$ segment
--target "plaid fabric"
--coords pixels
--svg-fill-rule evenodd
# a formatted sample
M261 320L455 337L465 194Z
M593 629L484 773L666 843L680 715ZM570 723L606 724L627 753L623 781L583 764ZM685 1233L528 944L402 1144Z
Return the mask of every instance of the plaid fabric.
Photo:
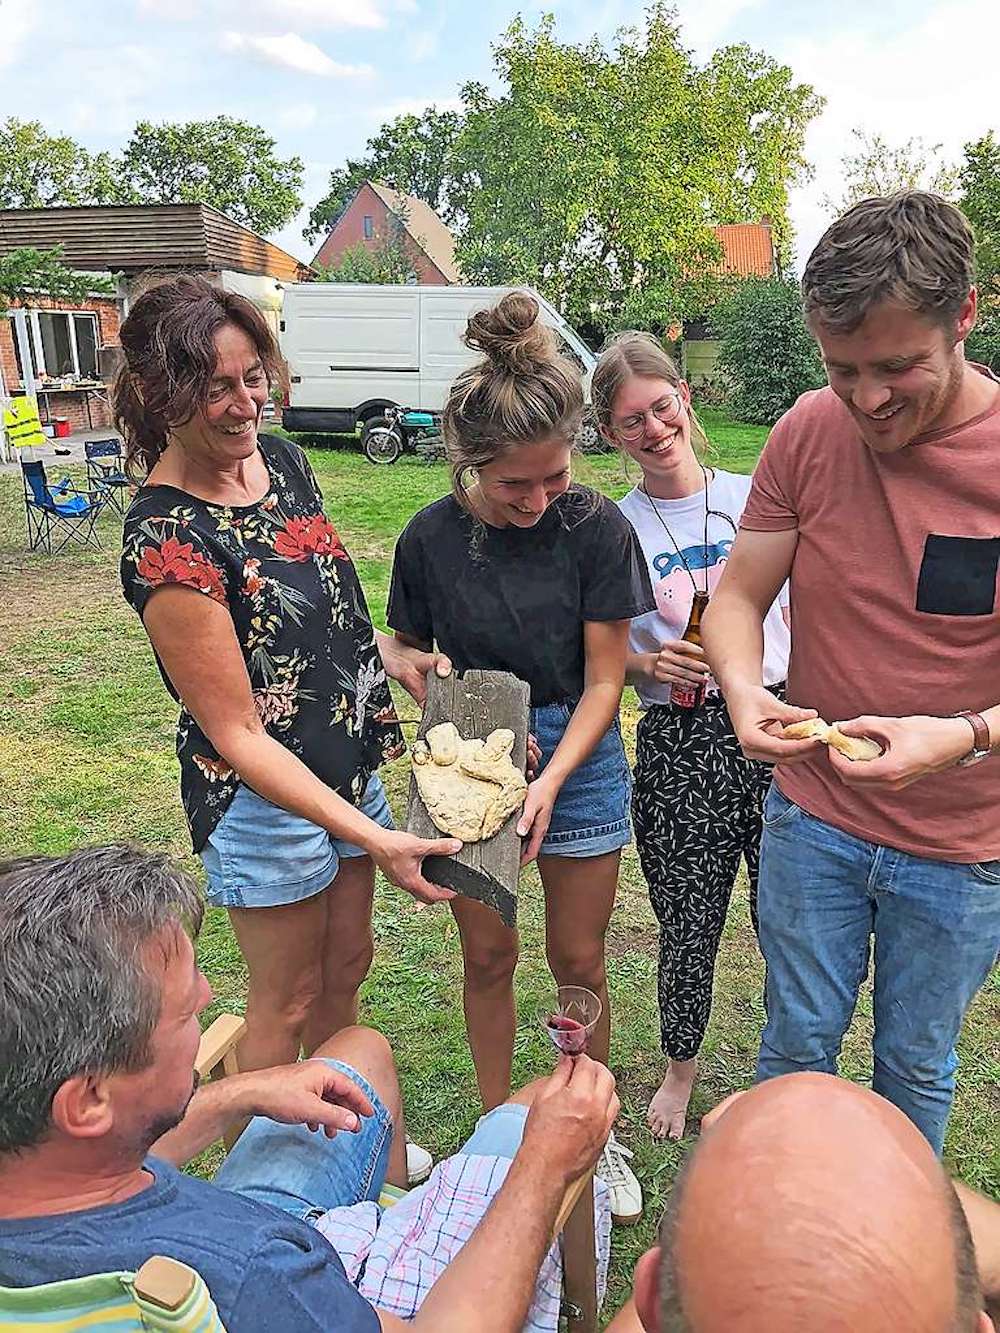
M438 1164L425 1184L409 1192L388 1210L370 1202L328 1211L314 1223L339 1253L350 1278L371 1304L404 1319L413 1318L429 1291L472 1234L504 1180L512 1162L504 1157L457 1154ZM553 1245L544 1259L524 1333L557 1333L562 1283L562 1267L558 1245ZM599 1295L603 1299L607 1281L611 1227L609 1195L606 1184L595 1178L595 1217Z

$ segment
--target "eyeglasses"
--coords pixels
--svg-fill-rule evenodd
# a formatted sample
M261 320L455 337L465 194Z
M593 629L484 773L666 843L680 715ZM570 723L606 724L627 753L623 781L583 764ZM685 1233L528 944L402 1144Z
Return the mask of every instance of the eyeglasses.
M646 418L651 414L664 425L672 425L682 416L682 401L679 394L672 394L653 405L641 413L634 413L612 429L625 442L634 442L643 437L646 432Z

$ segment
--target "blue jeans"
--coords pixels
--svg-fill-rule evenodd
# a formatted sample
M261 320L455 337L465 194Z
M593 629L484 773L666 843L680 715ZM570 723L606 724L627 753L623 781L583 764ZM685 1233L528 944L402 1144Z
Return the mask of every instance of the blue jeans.
M837 1058L869 965L870 941L874 936L874 1090L906 1113L940 1155L954 1090L957 1056L954 1048L966 1010L995 963L1000 945L1000 861L966 864L929 860L856 838L801 810L772 785L765 803L758 903L761 948L767 965L766 994L767 1019L758 1060L757 1081L804 1069L835 1073Z

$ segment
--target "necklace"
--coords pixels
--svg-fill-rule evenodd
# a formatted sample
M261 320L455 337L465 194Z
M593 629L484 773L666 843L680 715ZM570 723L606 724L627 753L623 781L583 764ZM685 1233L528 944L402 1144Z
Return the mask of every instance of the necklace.
M644 495L670 541L690 580L695 593L700 592L689 564L666 522L646 488L644 483L640 483L639 488ZM704 481L704 523L703 548L706 552L708 548L708 523L711 512L709 505L709 475L704 465L699 460L699 465ZM704 596L708 597L708 568L706 563L705 570L705 581Z

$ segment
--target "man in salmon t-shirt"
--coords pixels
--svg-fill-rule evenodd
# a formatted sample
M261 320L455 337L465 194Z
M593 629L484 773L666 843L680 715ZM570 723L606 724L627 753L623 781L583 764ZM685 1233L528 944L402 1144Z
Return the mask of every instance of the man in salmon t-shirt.
M767 1018L758 1064L759 1081L796 1070L833 1071L874 942L874 1089L904 1110L940 1153L954 1088L955 1043L966 1009L995 962L1000 941L1000 734L1000 385L988 371L965 360L963 344L976 319L972 233L962 213L935 195L912 191L859 203L830 227L810 256L802 282L806 318L824 359L830 386L804 395L774 428L761 457L729 563L703 624L704 645L746 755L779 765L765 807L759 896L760 942L767 965ZM787 577L790 581L792 645L786 706L761 686L762 619ZM816 714L851 735L871 736L884 750L876 759L854 762L819 741L778 738L781 726Z

